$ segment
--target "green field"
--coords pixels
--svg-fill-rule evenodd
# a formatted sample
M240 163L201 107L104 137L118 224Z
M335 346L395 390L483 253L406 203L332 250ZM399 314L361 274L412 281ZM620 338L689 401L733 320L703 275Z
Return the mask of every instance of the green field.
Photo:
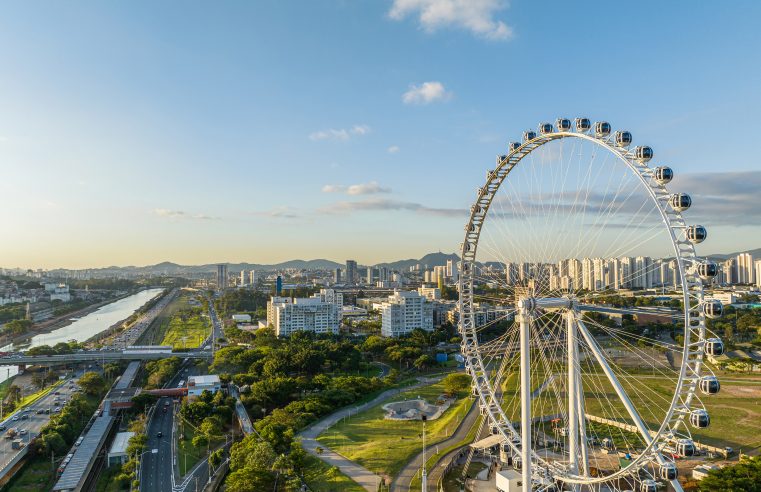
M150 326L138 340L137 345L157 345L163 340L169 328L170 322L174 315L180 310L184 308L188 308L187 298L185 294L181 294L169 303L163 311L159 313Z
M406 463L422 450L422 441L419 436L422 431L422 421L399 421L385 420L382 404L336 424L317 439L324 445L350 459L356 461L371 471L392 477L396 475ZM457 401L438 419L428 422L427 427L427 442L432 445L450 436L466 413L469 406L472 402L468 397ZM433 403L444 391L442 382L403 393L387 401L395 401L422 397Z
M201 313L201 309L188 306L187 302L187 298L183 298L183 303L171 317L160 345L171 345L175 350L179 350L199 347L203 341L207 338L211 330L210 321L205 315Z
M698 391L697 395L710 415L711 423L707 429L697 429L689 426L693 439L698 442L718 447L729 446L744 453L757 454L761 448L761 376L732 373L718 375L721 382L721 392L716 395L704 395ZM675 376L664 377L647 370L630 369L625 376L619 378L627 394L650 429L657 429L673 397ZM602 373L587 372L582 375L585 386L585 403L586 413L605 418L609 418L629 424L633 423L609 381ZM564 400L563 390L546 391L532 402L532 414L537 415L547 415L559 413ZM514 373L506 378L503 388L505 395L503 406L509 418L519 421L519 401L516 397L518 374ZM626 440L632 445L632 434L613 427L596 424L599 438L610 437L621 447ZM538 371L532 377L532 388L538 387L545 376ZM700 404L696 402L693 407L698 408ZM557 400L559 394L562 400Z
M365 489L335 468L330 466L321 460L307 453L305 461L305 465L303 474L304 480L311 490L323 492L364 492Z

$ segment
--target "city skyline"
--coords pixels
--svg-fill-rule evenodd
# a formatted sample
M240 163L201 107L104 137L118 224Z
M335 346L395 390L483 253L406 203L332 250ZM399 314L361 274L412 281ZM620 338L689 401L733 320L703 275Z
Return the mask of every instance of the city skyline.
M137 3L129 7L99 3L73 5L6 3L0 39L8 76L0 82L0 157L3 174L0 189L9 204L0 213L9 240L0 245L0 263L7 267L76 268L155 264L166 260L186 265L238 261L272 263L292 258L346 258L373 264L396 258L412 258L431 250L458 251L467 210L493 159L526 129L561 116L610 120L614 127L632 130L636 142L653 145L658 160L675 168L672 188L689 192L696 200L688 218L708 227L712 235L700 252L726 253L759 248L761 215L752 199L761 179L752 145L738 129L752 126L760 105L753 82L761 69L752 61L759 42L753 19L760 6L745 4L743 14L709 5L658 5L659 16L644 15L655 5L555 6L557 16L543 16L540 6L527 3L478 2L438 17L425 14L438 3L390 1L366 5L326 2L176 8ZM596 43L623 62L643 69L621 72L619 63L601 63L599 56L571 47ZM511 78L512 66L529 56L549 61ZM725 33L719 38L672 26L710 24ZM647 27L623 18L647 19ZM557 46L569 45L560 59ZM540 100L523 96L542 93Z

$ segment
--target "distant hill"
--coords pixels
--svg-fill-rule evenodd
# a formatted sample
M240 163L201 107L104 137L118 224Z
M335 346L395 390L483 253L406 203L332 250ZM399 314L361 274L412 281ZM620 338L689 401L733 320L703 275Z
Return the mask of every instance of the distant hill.
M188 265L182 265L169 261L165 261L154 265L138 266L112 266L88 270L106 275L174 275L179 276L193 274L214 273L218 264ZM332 270L338 268L345 268L345 264L325 259L318 259L308 260L296 259L274 264L227 263L229 272L237 272L243 270L250 270L273 271L289 269L322 270ZM428 254L419 259L409 259L380 264L388 267L393 270L405 271L415 264L426 265L430 268L437 266L445 266L448 259L459 260L457 255L438 252Z
M389 263L383 263L379 264L394 270L404 271L415 265L420 264L421 266L426 265L430 268L437 266L446 266L448 260L459 261L459 257L455 254L446 254L440 252L436 253L430 253L419 259L413 259L401 260Z
M750 250L746 250L728 254L714 254L708 255L711 259L718 260L724 260L738 255L744 253L749 253L756 259L761 259L761 248Z
M154 265L140 266L113 266L97 269L89 269L106 275L111 274L116 276L121 274L140 275L174 275L178 276L194 274L212 273L216 271L217 264L191 265L181 265L169 261L165 261ZM309 260L296 259L274 264L227 263L229 272L237 272L243 270L250 270L273 271L289 269L322 270L332 270L338 268L345 268L345 264L325 259L317 259ZM408 271L410 267L418 264L429 269L438 266L446 266L448 260L459 261L459 256L453 253L436 252L427 254L419 259L407 259L377 264L399 271ZM755 259L761 259L761 248L742 251L726 254L711 254L707 256L718 262L742 253L750 253Z

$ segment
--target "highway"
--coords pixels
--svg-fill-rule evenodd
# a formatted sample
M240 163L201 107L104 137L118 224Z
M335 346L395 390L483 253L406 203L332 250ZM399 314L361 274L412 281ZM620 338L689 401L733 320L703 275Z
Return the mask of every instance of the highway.
M172 399L164 396L157 401L148 425L148 450L158 449L158 453L147 452L143 457L140 476L141 490L147 492L166 492L174 489L175 480L179 486L179 467L175 468L173 434L175 413L180 408L172 403ZM183 364L180 370L164 387L169 388L177 387L180 381L186 381L188 376L197 374L197 370L194 365ZM169 410L165 413L163 409L166 402L169 402ZM162 437L158 437L158 432L162 432Z
M76 383L78 377L74 378L67 378L63 384L38 401L22 409L16 411L2 422L3 429L2 434L5 436L10 428L24 429L27 434L18 437L27 445L49 421L55 407L61 405L63 400L68 401L74 393L69 381ZM12 440L3 438L0 442L0 470L20 451L12 449ZM50 410L51 414L37 413L38 410L46 411ZM22 419L22 415L28 417Z

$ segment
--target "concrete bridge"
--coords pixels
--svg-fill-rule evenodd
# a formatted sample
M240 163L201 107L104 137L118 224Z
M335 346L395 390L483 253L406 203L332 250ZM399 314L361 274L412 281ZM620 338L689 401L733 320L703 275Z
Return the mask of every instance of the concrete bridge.
M30 355L22 354L5 356L0 359L0 365L61 365L75 363L90 362L132 361L137 360L144 361L157 360L172 357L195 359L212 359L212 350L197 350L196 351L176 352L169 353L157 352L126 353L113 351L84 351L61 355Z

